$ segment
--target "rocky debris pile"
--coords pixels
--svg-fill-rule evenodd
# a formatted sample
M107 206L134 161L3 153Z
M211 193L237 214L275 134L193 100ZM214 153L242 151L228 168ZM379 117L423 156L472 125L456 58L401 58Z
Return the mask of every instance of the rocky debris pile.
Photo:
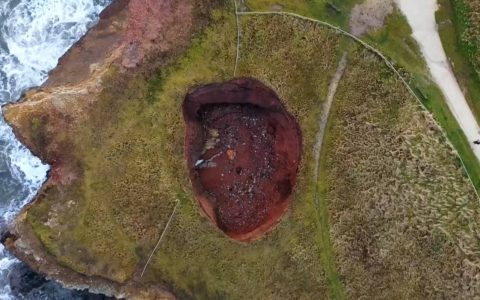
M221 230L234 239L245 241L253 239L267 232L277 223L286 210L295 183L300 160L302 143L299 126L292 116L287 112L274 92L256 80L247 78L235 80L230 82L205 86L197 89L187 96L183 106L185 120L187 124L185 147L190 175L198 201L207 215Z

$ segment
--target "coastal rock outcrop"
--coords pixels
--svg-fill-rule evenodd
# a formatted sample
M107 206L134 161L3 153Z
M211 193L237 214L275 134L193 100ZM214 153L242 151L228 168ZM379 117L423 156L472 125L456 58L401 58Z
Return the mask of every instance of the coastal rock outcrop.
M129 299L239 299L298 298L313 298L329 293L319 249L323 249L317 204L314 150L319 119L330 81L337 69L342 37L333 30L287 16L242 16L237 27L234 1L219 0L115 0L102 14L99 23L64 56L43 86L27 92L21 102L4 107L5 117L21 141L51 167L48 179L32 203L23 209L4 236L3 242L9 250L36 271L69 287ZM223 173L225 185L210 179ZM216 97L211 94L225 89L233 93ZM207 92L211 95L206 98L196 97ZM210 168L214 163L221 168Z
M59 64L49 75L48 81L40 87L27 91L20 102L3 107L5 117L17 136L33 153L51 166L48 178L32 204L24 208L10 228L3 241L7 248L36 271L56 279L67 287L79 289L88 288L92 291L120 297L169 298L173 296L161 286L149 287L137 282L134 278L135 268L97 266L92 254L88 256L94 261L83 257L77 261L62 261L61 257L82 249L60 249L54 254L44 238L38 234L35 222L29 220L29 207L39 205L52 199L60 199L41 225L58 232L64 231L67 225L59 223L57 216L83 201L73 195L83 183L87 166L83 160L82 141L78 139L78 130L93 121L92 111L98 111L99 101L117 94L128 93L128 87L121 85L134 80L146 80L159 68L172 59L181 55L195 33L208 23L210 11L216 6L218 1L170 0L115 0L101 13L99 22L59 60ZM58 236L51 238L62 239Z

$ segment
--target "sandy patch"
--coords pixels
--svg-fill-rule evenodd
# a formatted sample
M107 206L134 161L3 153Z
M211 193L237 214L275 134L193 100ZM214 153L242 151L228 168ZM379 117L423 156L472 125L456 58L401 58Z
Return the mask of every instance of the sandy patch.
M394 8L392 0L365 0L362 4L358 4L354 6L351 13L350 26L350 32L356 36L360 36L370 31L380 28L384 25L385 19L389 14L393 12L393 8Z

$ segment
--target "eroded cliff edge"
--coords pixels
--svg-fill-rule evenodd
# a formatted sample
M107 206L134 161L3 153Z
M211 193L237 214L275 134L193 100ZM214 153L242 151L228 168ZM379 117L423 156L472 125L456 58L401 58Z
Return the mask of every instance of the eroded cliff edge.
M67 284L125 297L153 298L170 297L165 287L180 298L209 299L315 299L319 297L392 298L407 295L411 298L471 298L478 294L478 238L476 232L480 202L440 129L383 60L357 44L348 42L334 30L294 16L272 14L244 15L240 18L240 52L236 76L255 79L274 91L301 128L303 144L302 158L289 207L274 228L261 238L250 243L240 243L231 239L204 216L196 203L185 160L184 138L186 130L181 108L187 94L198 87L233 80L238 41L234 1L138 1L116 2L105 14L99 25L67 54L44 87L28 93L23 102L6 108L7 118L25 143L53 167L49 179L37 198L17 219L5 241L11 250L38 270ZM338 86L317 167L314 152L319 124L328 90L344 51L348 52L348 65ZM288 8L300 13L322 9L309 1L284 0ZM269 1L239 1L240 9L270 9ZM146 264L160 236L164 237L146 269ZM211 138L222 140L222 132L208 129ZM235 163L235 149L226 147L228 159Z
M125 99L125 94L146 93L140 86L131 86L138 82L147 81L158 69L182 55L194 36L210 21L210 14L212 10L222 5L222 1L166 0L114 0L101 15L98 23L60 59L58 66L50 73L48 81L40 87L27 91L20 102L3 107L5 118L13 128L16 135L33 153L52 166L48 178L32 204L25 207L11 226L3 241L8 249L35 270L55 279L72 288L88 288L92 291L120 297L136 298L174 298L164 288L164 284L145 285L138 282L135 275L137 262L124 257L117 257L100 265L95 261L95 255L68 242L53 251L41 233L43 225L57 232L67 231L78 224L67 224L57 217L62 214L67 215L76 211L70 209L82 204L82 197L76 198L85 183L85 172L89 167L85 159L86 153L93 149L85 149L95 145L81 138L82 130L86 127L94 129L98 134L91 132L93 139L100 143L102 127L97 118L100 112L106 118L114 115L113 110L121 104L112 104L120 98ZM41 224L29 218L31 206L39 207L53 199L60 202L42 218L45 223ZM80 253L78 262L66 259L72 252ZM150 232L145 239L150 239L156 232ZM63 239L60 235L47 238ZM99 255L104 257L108 251L104 251ZM122 237L118 237L120 245Z
M233 80L237 45L237 28L234 3L230 1L203 1L183 0L143 1L116 1L102 15L100 23L66 54L43 87L30 91L20 103L5 108L5 115L19 137L32 151L52 166L49 178L33 203L24 209L13 225L4 242L11 251L38 271L73 287L89 288L93 291L129 298L135 296L151 299L170 296L164 287L179 297L240 299L249 298L295 298L300 293L310 298L327 293L325 271L319 258L319 241L315 229L317 225L312 199L316 184L313 180L314 167L311 151L299 149L305 159L299 165L296 185L284 183L278 190L291 195L289 208L280 212L268 234L252 243L240 243L230 238L203 215L196 202L189 177L184 148L185 124L181 109L186 95L196 87ZM322 103L339 60L340 36L331 30L286 17L263 18L243 17L242 22L242 58L238 66L238 76L254 78L277 93L285 108L297 121L306 150L313 147ZM145 267L157 242L167 232L146 269ZM297 170L296 162L291 173Z

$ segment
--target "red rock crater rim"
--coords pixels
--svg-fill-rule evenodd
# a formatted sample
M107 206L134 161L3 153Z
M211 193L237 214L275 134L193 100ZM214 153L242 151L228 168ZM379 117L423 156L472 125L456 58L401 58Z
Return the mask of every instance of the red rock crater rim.
M186 124L185 151L189 173L196 199L202 209L213 223L233 239L247 241L257 238L273 228L279 221L287 209L295 183L301 157L302 146L301 131L294 117L288 113L275 92L258 81L250 78L241 78L229 82L207 85L196 89L187 95L183 105L183 113Z

